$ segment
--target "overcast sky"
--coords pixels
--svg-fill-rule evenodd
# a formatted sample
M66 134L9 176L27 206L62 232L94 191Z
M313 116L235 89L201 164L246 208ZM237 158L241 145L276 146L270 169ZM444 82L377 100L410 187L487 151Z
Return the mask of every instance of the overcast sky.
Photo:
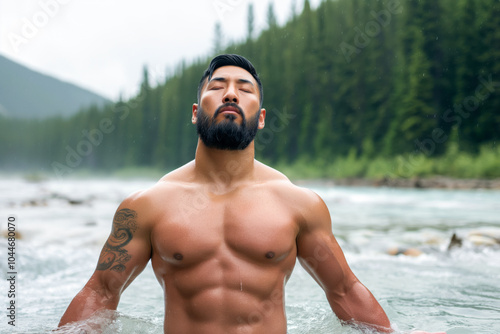
M248 3L254 3L256 31L260 31L265 25L269 0L140 0L0 0L0 54L35 70L84 87L111 99L117 99L121 92L126 98L136 93L141 80L143 65L149 66L151 80L160 81L165 77L165 70L174 68L183 59L189 61L209 54L214 44L214 28L216 21L220 22L227 41L241 40L246 34ZM275 11L280 25L290 17L292 4L296 3L297 10L301 11L304 0L273 0ZM320 0L311 0L312 7L316 7Z

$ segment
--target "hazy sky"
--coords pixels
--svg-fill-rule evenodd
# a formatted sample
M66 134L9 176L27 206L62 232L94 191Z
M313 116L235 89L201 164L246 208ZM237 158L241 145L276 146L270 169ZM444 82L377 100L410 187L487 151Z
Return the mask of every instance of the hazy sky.
M183 59L189 60L208 55L214 44L214 27L216 22L220 21L227 41L241 40L246 34L248 3L254 3L256 31L260 31L265 25L269 0L140 0L0 0L0 54L38 71L81 86L115 100L121 93L129 97L136 93L141 80L143 66L147 64L153 81L163 81L167 67L172 69ZM292 4L296 3L298 12L303 8L303 0L273 0L274 8L280 24L286 21L290 16ZM311 5L315 7L321 0L312 0Z

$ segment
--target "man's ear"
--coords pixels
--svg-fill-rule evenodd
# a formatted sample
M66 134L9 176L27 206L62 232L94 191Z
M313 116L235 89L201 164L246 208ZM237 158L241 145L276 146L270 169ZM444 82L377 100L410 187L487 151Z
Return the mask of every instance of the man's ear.
M198 104L194 103L192 107L192 124L196 124L197 120Z
M266 109L262 108L259 117L259 122L258 129L263 129L265 125Z

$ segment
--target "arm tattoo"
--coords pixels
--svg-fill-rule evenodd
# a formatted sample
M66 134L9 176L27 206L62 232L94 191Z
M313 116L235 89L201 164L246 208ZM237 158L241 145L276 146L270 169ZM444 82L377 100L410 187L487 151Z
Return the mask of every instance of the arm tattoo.
M96 270L107 270L107 269L119 272L123 272L126 268L125 265L132 257L124 247L132 240L133 234L137 229L137 222L136 224L137 213L133 210L125 208L116 212L113 221L112 231L102 250Z

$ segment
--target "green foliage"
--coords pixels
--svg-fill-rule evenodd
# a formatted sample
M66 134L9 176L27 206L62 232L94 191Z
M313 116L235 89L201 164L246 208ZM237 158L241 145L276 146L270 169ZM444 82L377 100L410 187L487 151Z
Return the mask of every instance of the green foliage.
M325 0L316 8L311 8L309 1L305 0L302 14L292 10L289 22L278 25L272 4L266 9L267 28L255 37L253 6L248 7L247 34L242 42L223 45L220 24L216 29L213 51L241 54L251 60L258 70L264 86L264 106L267 111L266 127L258 139L257 158L277 167L292 178L312 177L318 178L366 177L371 178L446 175L457 177L500 177L499 147L495 144L500 140L500 89L498 83L500 76L500 3L496 0L369 0ZM103 170L170 170L193 159L197 138L191 119L192 104L197 102L196 87L209 58L182 64L161 83L151 87L147 69L143 69L143 82L138 96L106 107L91 107L68 119L55 118L42 121L22 121L0 118L0 155L10 157L1 161L0 168L32 166L55 174L54 162L67 167L58 174L67 175L80 169Z

